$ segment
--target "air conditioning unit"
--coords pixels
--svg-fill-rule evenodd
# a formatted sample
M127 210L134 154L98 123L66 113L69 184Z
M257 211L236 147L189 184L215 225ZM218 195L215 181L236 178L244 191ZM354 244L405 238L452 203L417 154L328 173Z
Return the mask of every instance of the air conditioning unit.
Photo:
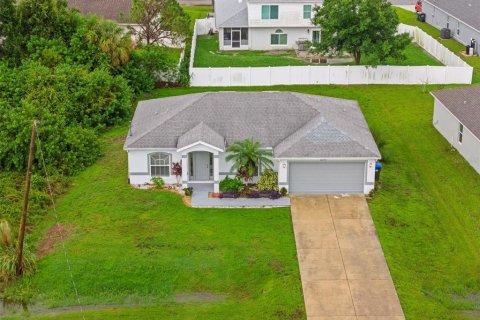
M451 30L446 28L442 28L441 31L440 38L445 39L450 39L451 37Z
M309 40L301 38L303 39L298 39L296 42L296 43L298 47L298 51L306 51L310 48L308 48L308 44L307 43L308 41Z

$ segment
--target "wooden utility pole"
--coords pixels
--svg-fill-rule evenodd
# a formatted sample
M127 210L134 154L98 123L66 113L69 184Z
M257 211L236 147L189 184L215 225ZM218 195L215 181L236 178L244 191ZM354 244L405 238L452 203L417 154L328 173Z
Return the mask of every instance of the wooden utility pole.
M32 168L34 157L35 146L35 142L37 130L37 122L35 119L33 122L31 138L26 176L26 180L24 197L22 214L21 219L18 238L18 249L16 263L16 274L21 275L23 271L22 269L23 261L23 251L25 231L25 227L26 223L28 206L30 186L31 182Z

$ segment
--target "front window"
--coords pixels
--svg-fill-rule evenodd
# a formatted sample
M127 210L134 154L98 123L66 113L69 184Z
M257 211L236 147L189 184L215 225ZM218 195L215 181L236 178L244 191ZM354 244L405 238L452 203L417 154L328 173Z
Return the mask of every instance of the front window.
M248 45L248 28L241 28L241 45Z
M459 123L458 138L458 142L461 143L463 142L463 136L464 128L463 124Z
M223 37L224 45L231 45L231 28L224 28Z
M154 153L149 156L150 171L150 175L153 177L157 176L164 177L170 176L170 155L166 153Z
M271 45L287 45L287 34L284 33L281 29L277 29L274 34L271 34Z
M274 19L278 19L278 5L262 5L262 19L265 20Z
M304 5L303 8L303 18L306 19L311 19L312 6L310 5Z

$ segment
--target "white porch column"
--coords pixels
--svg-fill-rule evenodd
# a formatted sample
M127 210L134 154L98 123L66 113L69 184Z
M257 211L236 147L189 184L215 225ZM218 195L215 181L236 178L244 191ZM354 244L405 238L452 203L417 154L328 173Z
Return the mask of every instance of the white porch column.
M184 154L182 154L182 188L184 188L188 187L188 180L189 172L188 174L189 166L189 160L188 153Z
M214 154L213 164L213 168L214 176L213 174L214 186L214 192L217 193L219 192L219 186L220 178L219 169L220 171L219 162L219 156L218 154Z
M288 190L288 161L286 160L281 160L279 161L278 174L278 181L279 187L280 189L284 187Z

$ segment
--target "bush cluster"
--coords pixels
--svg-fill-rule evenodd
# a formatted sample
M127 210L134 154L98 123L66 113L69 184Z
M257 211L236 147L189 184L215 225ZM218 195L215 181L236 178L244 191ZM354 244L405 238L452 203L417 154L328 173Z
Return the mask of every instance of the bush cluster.
M239 177L233 178L233 179L227 176L219 183L219 188L221 192L238 192L243 185L242 181Z

